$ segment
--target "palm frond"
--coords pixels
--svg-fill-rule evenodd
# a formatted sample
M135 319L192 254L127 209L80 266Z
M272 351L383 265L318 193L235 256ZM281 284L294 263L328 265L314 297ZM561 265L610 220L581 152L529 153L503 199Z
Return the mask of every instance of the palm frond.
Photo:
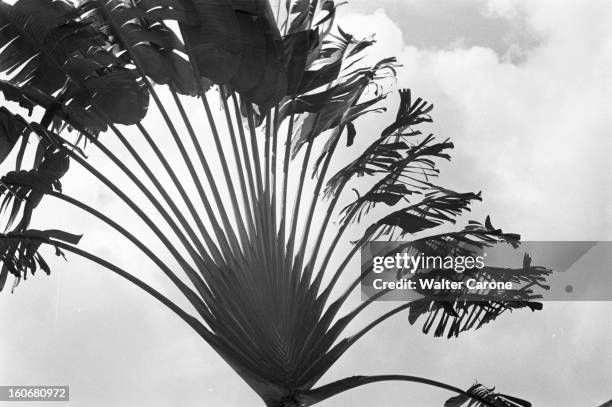
M425 122L431 122L432 120L428 113L432 112L433 106L420 98L412 101L412 94L410 89L400 90L400 105L395 122L393 123L383 130L382 135L384 137L397 133L401 134L405 129L419 124Z
M437 188L432 185L433 189L424 193L424 198L419 202L385 216L371 225L365 233L369 240L378 240L383 236L398 240L404 238L406 234L413 234L445 224L456 222L455 218L465 211L469 211L471 203L476 200L481 201L480 193L459 193L441 188Z
M448 301L444 298L436 298L426 297L412 302L409 308L408 320L411 325L415 324L420 316L427 315L425 322L423 323L422 332L427 335L435 328L433 332L435 337L447 336L448 338L455 337L464 332L480 329L486 324L493 321L505 312L524 308L537 311L542 309L542 304L534 301L515 301L511 300L487 301L480 301L462 300Z
M112 13L113 19L117 22L142 65L146 75L159 84L168 84L171 88L181 94L195 96L198 92L193 70L191 64L183 56L186 52L185 46L175 33L163 23L163 19L172 17L189 22L194 19L189 17L195 10L176 10L174 7L180 6L180 2L168 3L163 7L156 6L152 1L138 1L135 5L119 0L114 0L105 2L105 6ZM78 14L82 20L96 26L110 41L109 48L127 64L131 62L127 56L123 46L113 31L111 26L102 12L98 1L88 0L79 5ZM170 3L173 7L169 9Z
M330 178L325 189L325 196L329 198L338 194L344 185L354 176L361 177L368 175L373 175L387 171L392 164L402 158L402 152L408 149L408 145L404 141L393 142L389 142L387 138L380 138L375 141L357 158Z
M61 184L60 180L68 170L70 161L64 152L50 148L44 150L38 166L34 169L9 172L0 179L0 196L3 196L0 212L9 211L9 215L5 228L11 227L23 207L23 211L20 220L15 229L17 231L25 230L29 225L33 212L47 192L54 191L61 191Z
M69 124L92 134L97 134L107 130L107 124L88 109L84 109L74 103L66 104L61 101L56 97L49 95L30 85L20 85L18 86L4 80L0 80L0 90L7 101L16 102L21 107L27 110L29 115L32 115L34 107L41 107L45 112L44 118L48 117L53 122L53 131L61 131Z
M267 0L257 0L250 2L218 2L214 3L204 0L192 0L199 21L198 25L191 25L187 22L180 22L182 34L195 58L193 62L197 67L200 74L219 84L226 84L242 94L250 102L265 107L273 106L286 95L287 87L283 49L280 33Z
M16 287L22 279L27 279L28 275L34 275L39 268L48 275L50 274L50 269L47 263L39 252L40 246L44 243L53 245L55 241L59 241L75 245L80 241L81 236L58 230L47 230L43 231L32 229L18 232L12 232L4 234L0 234L0 262L2 266L0 270L0 292L4 287L9 274L13 275L15 279L12 290ZM56 247L56 256L63 256L62 251Z
M28 85L48 95L59 93L61 99L77 105L83 110L90 110L92 104L96 104L112 122L124 124L135 124L146 114L148 103L148 95L132 72L121 64L110 51L106 50L107 42L103 35L88 23L73 19L75 8L67 1L22 0L11 6L4 3L0 3L0 47L2 45L0 71L11 75L9 81L16 85Z
M445 151L454 147L450 141L436 142L433 135L429 135L419 143L409 146L405 155L389 164L385 171L385 175L368 191L362 196L358 194L358 198L342 210L344 223L349 223L356 219L358 221L380 202L392 207L410 195L419 195L430 186L429 180L437 176L437 171L434 159L439 158L450 160L450 155Z
M0 107L0 163L2 163L10 153L20 139L25 136L25 131L27 127L21 118L17 115L15 115L9 111L4 107Z
M467 390L467 394L463 394L450 398L445 402L444 407L513 407L532 407L531 403L525 400L515 397L495 392L495 388L488 388L481 384L476 383Z

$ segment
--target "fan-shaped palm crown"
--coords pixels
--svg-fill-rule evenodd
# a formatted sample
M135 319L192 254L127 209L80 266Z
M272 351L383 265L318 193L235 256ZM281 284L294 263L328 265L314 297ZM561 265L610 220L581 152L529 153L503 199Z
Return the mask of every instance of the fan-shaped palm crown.
M419 252L443 254L466 245L481 247L497 242L516 242L519 237L474 221L458 231L443 233L435 229L453 224L481 194L456 192L433 184L438 174L437 161L450 159L451 142L421 133L415 126L431 122L432 105L402 89L396 119L379 134L358 136L356 122L363 116L381 112L398 65L391 57L368 66L362 61L374 39L357 39L335 26L336 2L296 0L274 10L266 0L85 0L76 6L66 1L20 0L12 6L0 2L0 70L6 75L0 86L6 100L17 103L31 115L27 119L4 107L0 111L0 159L15 158L16 168L2 177L0 188L8 225L1 241L0 290L12 274L16 284L40 268L49 274L49 267L38 250L44 244L87 258L117 273L151 294L187 322L271 406L310 405L355 386L383 380L410 380L446 388L489 406L500 401L482 396L473 388L465 392L444 384L412 376L355 376L314 389L323 375L363 335L394 314L407 309L410 323L425 315L424 332L452 336L487 323L505 311L521 307L540 308L533 302L500 303L424 297L393 309L353 335L344 337L347 326L374 300L366 301L347 313L348 298L366 274L354 275L345 288L336 291L351 259L368 242L379 239L401 239ZM79 236L57 230L37 231L29 228L33 213L44 196L59 198L114 228L153 261L193 306L193 315L117 265L77 247ZM72 165L79 165L116 194L163 244L179 267L179 273L121 223L62 191L61 180ZM90 162L79 146L91 144L114 163L144 195L157 213L152 215ZM188 180L182 179L159 146L159 139L171 137L189 171ZM104 140L116 136L155 188L147 186ZM202 135L182 103L186 96L199 98L210 129ZM151 99L169 129L149 133L143 124ZM155 155L145 159L119 125L134 126ZM148 164L157 159L173 183L177 196L173 198ZM526 264L519 274L524 281L540 283L548 270ZM169 103L176 105L186 131L183 135L167 110ZM36 140L31 170L21 170L31 141ZM362 233L336 265L332 255L341 255L355 230ZM343 149L350 153L360 145L368 146L347 163L342 163ZM222 112L215 115L208 97L217 94ZM156 93L163 84L169 90L167 101ZM519 406L529 404L512 397L504 402ZM195 185L196 197L186 191L187 181ZM173 233L169 237L158 225L160 219ZM218 175L212 163L220 163Z

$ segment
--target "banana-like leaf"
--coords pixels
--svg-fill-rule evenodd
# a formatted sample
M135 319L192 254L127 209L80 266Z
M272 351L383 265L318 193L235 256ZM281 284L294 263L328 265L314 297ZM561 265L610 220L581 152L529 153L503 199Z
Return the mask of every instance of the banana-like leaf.
M21 0L11 6L5 3L0 3L0 44L3 48L0 54L0 71L13 75L11 82L18 84L26 83L38 89L47 94L51 94L62 88L66 80L66 76L62 69L63 65L69 56L80 50L86 50L91 40L89 33L85 34L85 28L74 25L72 30L66 32L68 22L65 17L73 10L67 2L61 1Z
M102 34L88 23L74 19L76 9L67 1L59 0L51 2L43 0L19 0L14 5L0 4L0 44L3 48L0 54L0 71L11 75L9 81L16 85L28 85L47 95L52 95L60 91L58 96L61 100L79 104L80 110L87 110L91 104L91 99L102 104L97 107L112 122L124 124L134 124L143 118L147 108L148 94L134 75L123 68L115 56L106 49L108 42ZM113 99L113 104L106 101L109 97Z
M288 27L288 33L291 34L297 32L306 30L311 21L311 17L314 11L310 0L297 0L293 2L286 0L287 12L287 23L290 19L290 24L285 23Z
M380 180L366 193L344 208L342 212L343 216L342 221L346 223L356 220L358 221L374 207L379 203L383 203L389 206L393 206L410 195L419 194L430 186L429 180L437 175L438 171L435 167L435 158L440 158L450 160L450 156L446 151L454 147L452 143L447 140L436 143L433 135L428 135L422 142L408 147L406 155L390 164L386 171L386 175Z
M14 115L4 107L0 107L0 163L2 163L10 153L21 137L23 137L27 128L24 122L19 117Z
M298 97L295 102L289 102L283 114L293 113L298 114L307 113L303 119L301 127L293 143L293 157L297 154L304 145L313 141L324 132L344 125L347 117L351 117L352 109L358 102L367 87L372 84L373 76L379 68L369 71L363 71L349 76L336 85L317 93L311 93ZM337 133L338 138L341 133Z
M395 122L382 131L381 137L385 137L398 132L400 133L408 127L416 125L425 122L433 122L429 114L434 106L418 97L415 101L412 101L412 97L411 90L405 89L400 91L400 105Z
M399 240L407 234L413 234L445 224L456 222L456 218L464 212L469 211L471 203L476 200L482 200L480 194L468 193L461 193L441 188L437 188L431 185L432 190L425 193L422 201L385 216L370 226L365 233L369 240L380 240L383 236ZM398 234L394 233L398 229Z
M542 310L542 304L535 301L472 301L462 300L448 301L443 298L423 298L410 303L408 319L411 325L416 323L420 316L427 315L421 331L425 334L429 334L433 329L434 337L440 337L445 335L449 338L458 337L461 333L481 328L507 311L525 308L535 311Z
M406 142L399 139L421 135L421 131L412 131L408 133L397 132L402 127L396 124L400 121L408 127L426 121L430 121L430 116L423 117L422 113L414 114L423 111L412 107L411 98L411 91L403 88L400 92L401 100L397 115L396 123L387 128L382 134L380 139L376 140L355 160L341 170L329 180L325 192L326 196L330 196L339 192L346 183L354 176L373 175L379 173L391 173L394 166L400 166L404 151L412 149L416 152L425 144L430 142L432 138L428 137L419 145L409 147ZM359 104L353 107L351 113L345 120L351 122L357 118L385 96L380 96ZM430 112L434 106L428 106L426 110ZM430 162L422 162L426 165L431 168ZM409 163L411 159L407 159L405 164ZM380 185L384 186L390 182L386 182ZM448 159L447 155L439 156ZM452 144L448 144L448 148L452 148Z
M27 279L28 275L34 275L39 268L47 274L50 274L50 269L47 263L39 252L39 249L42 244L48 244L53 245L53 241L59 241L70 244L77 244L80 240L81 236L58 230L47 230L43 231L31 229L18 232L12 232L4 234L0 234L0 292L4 287L9 274L13 275L15 279L13 286L13 290L19 284L20 280ZM64 255L56 246L56 256Z
M84 106L88 103L94 102L96 108L101 110L108 119L113 123L128 125L137 123L145 116L148 109L149 97L149 93L139 81L136 75L130 70L122 68L117 69L100 76L93 76L87 79L87 89L76 89L68 95L77 105Z
M122 59L126 64L131 62L125 49L125 45L130 46L145 74L158 84L167 84L178 93L195 96L198 92L194 72L190 64L181 54L186 52L184 45L174 32L164 24L162 19L174 17L179 17L184 21L191 21L185 16L190 15L185 9L183 13L168 14L172 9L161 9L151 1L140 1L133 4L119 0L113 0L101 2L89 0L82 3L79 7L80 17L113 40L114 49L116 53L122 53ZM127 44L122 44L104 13L99 8L103 6L109 11L114 21L121 30Z
M283 54L285 55L287 83L287 95L294 96L299 92L306 69L319 52L320 48L320 39L319 32L315 30L305 30L289 34L283 37Z
M379 71L390 68L395 64L395 59L385 59L370 68L350 71L351 67L360 60L360 53L375 42L371 39L359 40L339 29L339 35L330 34L328 38L323 40L319 35L309 41L308 32L299 32L284 38L290 43L297 42L292 51L298 50L295 55L291 55L288 70L288 77L293 79L292 86L298 87L288 93L292 96L294 91L300 96L294 101L286 100L280 112L281 121L290 114L310 113L318 115L329 109L329 104L334 103L338 107L331 116L335 116L336 120L332 118L318 117L318 128L312 130L312 134L332 128L338 123L343 115L351 116L355 111L348 113L347 109L352 108L367 84L372 84L371 80ZM301 139L308 139L308 133L304 134ZM308 46L314 45L314 49L308 50Z
M444 407L528 407L532 405L527 401L510 396L493 392L494 389L488 389L477 383L467 391L463 391L453 386L423 377L391 374L392 375L358 376L353 376L344 378L311 390L304 391L298 394L295 405L306 406L311 406L344 392L355 388L374 383L394 381L426 384L446 390L459 393L459 395L448 400Z
M194 57L199 73L218 84L225 84L238 92L249 102L267 108L277 104L287 93L287 80L282 41L275 19L267 0L240 1L236 0L192 0L200 24L194 25L180 21L181 31Z
M294 96L308 92L319 86L331 84L337 77L339 68L338 59L341 55L337 53L330 59L329 49L341 50L343 45L327 39L332 29L337 5L334 1L327 0L322 3L321 10L327 12L326 16L317 22L312 21L316 14L314 1L307 0L294 2L291 8L287 2L288 13L287 17L291 20L291 24L283 40L283 47L287 65L287 78L288 84L287 95ZM326 44L327 51L322 50ZM325 83L323 77L328 78Z
M404 152L408 149L408 145L404 141L390 142L385 138L380 138L373 143L357 158L330 178L325 189L325 196L328 198L337 194L348 181L354 176L361 177L368 175L373 175L387 171L393 163L402 158Z
M68 123L73 126L93 134L97 134L107 129L106 123L88 109L84 109L75 103L66 104L62 103L55 97L45 94L39 90L29 85L24 85L18 86L5 81L0 80L0 91L8 101L12 101L17 103L31 113L35 106L38 106L45 110L50 116L54 117L55 129L62 127L64 123Z
M343 64L346 64L348 59L358 54L366 48L374 44L374 40L369 38L361 40L357 40L351 35L339 29L339 35L331 35L324 41L317 59L311 63L309 68L303 74L298 93L302 94L307 93L318 88L334 82L339 76L342 70Z
M34 209L38 206L45 194L50 191L61 191L61 184L60 180L69 168L69 159L64 151L57 151L51 147L44 151L40 165L36 168L31 170L12 171L3 176L0 180L0 194L3 198L0 207L0 212L8 211L9 215L6 228L11 227L23 207L23 212L20 221L14 230L19 231L25 230L29 225Z
M532 407L531 403L525 400L504 394L495 392L495 388L488 388L481 384L475 383L466 391L467 395L463 394L450 398L445 402L444 407Z
M499 290L482 290L476 293L470 291L468 295L466 288L455 290L416 290L425 297L410 303L408 319L410 324L414 324L421 315L428 315L422 329L426 335L435 326L434 336L442 336L446 332L448 339L461 333L473 329L478 329L492 321L505 312L523 308L528 308L534 311L542 309L542 304L533 300L539 299L541 295L534 293L532 287L549 288L545 283L552 270L538 266L532 266L530 256L525 253L523 267L518 269L491 267L467 270L462 275L464 280L473 279L480 281L509 282L516 288L511 293ZM416 281L424 278L429 279L455 281L456 275L452 270L433 270L428 272L419 273L412 278Z

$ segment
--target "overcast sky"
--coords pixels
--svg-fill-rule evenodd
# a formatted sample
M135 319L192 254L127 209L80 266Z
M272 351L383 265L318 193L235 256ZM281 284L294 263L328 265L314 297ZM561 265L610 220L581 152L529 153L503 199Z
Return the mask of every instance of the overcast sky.
M443 165L442 184L457 190L482 190L484 202L476 207L471 217L479 220L490 213L495 224L522 235L525 240L611 240L612 232L611 134L612 60L612 3L607 0L572 1L568 0L353 0L340 11L338 21L345 30L363 36L375 33L378 42L370 57L397 56L403 66L399 71L398 83L435 104L433 132L456 143L452 163ZM59 384L71 386L71 406L168 406L180 401L180 406L228 406L261 405L256 395L181 321L130 285L71 255L67 264L55 260L52 277L38 276L20 286L14 295L0 294L0 384ZM400 373L425 376L466 388L476 380L531 401L537 406L597 406L612 397L612 346L610 342L612 303L546 303L542 313L518 312L504 316L491 325L453 340L428 338L399 314L355 346L321 382L351 375ZM104 227L92 227L92 220L48 198L35 225L60 227L85 234L82 244L144 275L153 267ZM357 389L321 404L327 406L441 406L449 394L418 385L391 383ZM109 193L76 168L63 188L130 222L130 218ZM359 134L381 131L381 117L359 123ZM377 303L368 315L380 313L387 305ZM167 287L161 278L148 277L157 287ZM160 124L150 119L151 129Z

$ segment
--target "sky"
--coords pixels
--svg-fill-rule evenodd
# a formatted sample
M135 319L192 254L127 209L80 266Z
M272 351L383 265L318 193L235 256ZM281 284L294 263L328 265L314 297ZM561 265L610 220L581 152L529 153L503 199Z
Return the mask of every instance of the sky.
M373 59L396 55L403 66L398 71L398 86L406 87L435 105L432 132L455 143L452 162L442 165L441 183L456 190L483 191L483 201L474 208L471 218L482 219L490 213L495 225L521 234L525 240L610 240L612 236L612 179L608 158L611 151L612 41L612 5L609 1L529 0L353 0L339 10L338 23L346 30L360 37L376 33L377 43L369 55ZM179 403L185 407L207 405L227 406L260 405L256 396L188 327L141 292L85 261L69 255L69 263L54 259L53 275L29 279L11 295L4 291L0 296L0 384L66 384L71 386L71 406L164 406ZM610 341L612 303L606 302L546 303L542 312L519 311L502 317L492 325L450 341L426 336L399 314L356 345L323 379L322 383L350 375L399 373L424 376L466 388L477 380L500 391L529 399L537 406L596 406L612 398L612 351ZM111 231L56 201L46 200L36 223L85 233L82 244L144 276L163 291L172 292L161 277L151 277L152 265L138 256ZM415 384L384 383L357 389L325 402L321 406L441 406L450 394ZM139 227L111 194L76 167L63 186L134 227ZM382 120L389 120L394 112L358 123L358 135L380 133ZM386 304L376 304L357 324L384 310ZM155 132L160 124L152 117L146 125ZM196 102L187 104L188 111L199 112ZM92 150L90 158L109 168ZM152 239L148 243L157 251L160 245Z

